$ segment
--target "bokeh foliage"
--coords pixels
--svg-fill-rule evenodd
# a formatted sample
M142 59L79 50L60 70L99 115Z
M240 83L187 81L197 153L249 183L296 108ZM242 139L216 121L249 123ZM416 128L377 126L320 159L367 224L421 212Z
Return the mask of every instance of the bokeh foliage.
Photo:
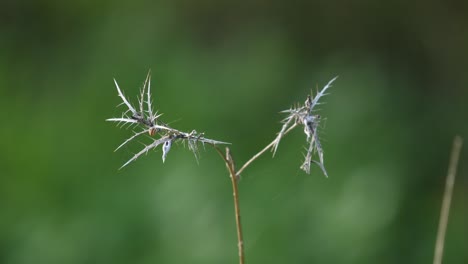
M133 101L150 67L156 108L165 113L164 120L183 130L206 131L206 136L233 143L232 152L239 165L272 140L279 129L280 111L298 101L303 102L309 90L322 85L336 75L340 76L321 110L327 121L322 134L326 166L331 178L325 179L317 167L308 176L300 170L305 135L299 129L282 141L275 158L264 156L244 173L240 183L242 215L248 263L431 263L444 180L452 138L456 133L467 139L468 88L468 3L461 1L210 1L21 1L5 0L0 3L0 159L0 262L9 264L40 263L237 263L237 254L231 190L224 164L211 149L201 153L200 164L181 146L174 146L164 166L159 151L140 159L121 171L116 171L140 146L136 142L116 153L112 152L132 131L119 129L103 120L121 113L115 106L119 101L112 80L114 76ZM462 153L448 229L445 255L446 263L466 263L468 226L466 150Z

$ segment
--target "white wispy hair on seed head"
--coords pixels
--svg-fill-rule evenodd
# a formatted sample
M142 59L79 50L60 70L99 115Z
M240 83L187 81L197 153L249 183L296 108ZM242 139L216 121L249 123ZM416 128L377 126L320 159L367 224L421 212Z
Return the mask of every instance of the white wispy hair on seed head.
M173 128L159 119L162 114L158 114L152 110L151 87L151 75L149 71L141 89L138 101L139 110L138 112L124 95L116 80L114 82L119 96L123 103L120 105L126 105L127 109L123 112L121 117L105 119L106 121L115 122L119 125L137 125L143 128L143 130L136 132L130 137L117 147L115 151L119 149L136 138L148 132L152 136L159 136L159 138L153 139L152 143L146 145L141 151L137 153L120 168L121 169L137 159L144 154L157 147L163 143L163 151L162 158L164 163L174 141L187 141L189 150L193 152L198 162L198 143L215 145L222 144L231 144L226 142L205 138L203 133L198 133L194 130L189 133L183 132ZM145 108L146 101L146 110Z
M319 105L319 101L325 94L326 90L332 86L332 83L339 77L336 76L325 85L320 92L318 92L314 98L312 94L307 97L304 105L296 105L287 110L281 111L281 113L285 113L289 115L282 120L283 125L280 131L277 135L271 148L274 156L280 143L280 142L286 133L298 125L303 125L306 136L306 141L309 145L306 151L305 159L300 168L308 174L310 173L311 162L317 164L321 169L326 177L328 177L324 164L323 151L318 134L318 129L320 121L320 115L314 114L315 110L315 106ZM313 153L318 153L319 161L312 160Z

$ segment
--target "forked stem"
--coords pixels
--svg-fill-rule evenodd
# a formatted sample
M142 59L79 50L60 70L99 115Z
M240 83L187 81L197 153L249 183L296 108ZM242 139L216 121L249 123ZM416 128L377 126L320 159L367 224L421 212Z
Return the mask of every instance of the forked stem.
M232 156L228 147L226 147L226 154L223 153L216 145L212 145L218 153L225 163L225 164L230 175L231 182L232 184L235 215L237 234L238 242L238 246L239 264L245 264L245 259L243 238L243 234L242 230L240 208L239 203L238 180L242 171L250 165L254 161L263 154L275 144L282 138L277 137L269 144L256 154L250 159L237 171L236 170L234 160ZM283 136L287 134L297 126L297 123L294 123L289 129L284 132Z
M230 149L226 146L226 155L227 165L230 175L233 191L233 195L235 211L236 224L237 228L238 245L239 263L241 264L245 264L244 250L243 235L242 230L240 210L239 203L239 196L237 180L238 178L235 169L234 162L230 153Z
M234 161L230 153L230 149L226 146L226 152L225 156L217 146L213 145L215 149L224 161L229 172L232 185L235 214L236 227L237 231L238 245L239 264L245 264L244 246L243 239L243 235L241 222L241 218L239 202L239 197L237 177L235 169Z
M446 179L446 181L443 199L437 235L433 264L441 264L443 255L445 238L446 230L448 222L449 213L450 207L454 184L457 167L460 153L463 142L462 138L460 136L456 136L454 139L450 160L448 172Z

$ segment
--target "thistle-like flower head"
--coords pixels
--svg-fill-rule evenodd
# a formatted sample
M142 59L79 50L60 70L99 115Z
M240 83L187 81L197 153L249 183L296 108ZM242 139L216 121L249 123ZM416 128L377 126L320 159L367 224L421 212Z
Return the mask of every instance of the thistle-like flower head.
M282 120L283 125L272 146L273 155L275 154L281 140L288 131L296 126L301 125L304 127L304 132L306 135L306 141L308 144L304 161L300 168L309 174L311 163L317 164L323 172L325 176L329 177L324 167L323 150L319 139L318 132L319 124L321 119L320 115L316 114L316 110L315 107L321 103L318 102L320 98L326 94L327 89L331 87L332 83L336 80L337 76L328 82L328 84L323 89L314 96L312 94L308 96L303 105L296 105L287 110L281 112L289 115ZM319 161L312 160L312 156L314 153L318 153Z
M198 143L215 145L220 144L230 144L225 142L215 140L204 137L204 133L198 133L194 130L190 133L183 132L173 128L160 120L161 114L157 114L152 108L151 89L151 77L149 71L141 90L138 99L138 109L133 106L123 93L115 79L114 81L118 94L122 101L121 105L125 105L126 109L120 117L106 119L106 121L116 122L121 126L127 125L140 128L140 131L134 131L134 134L117 147L116 151L134 139L147 133L152 137L155 136L150 144L145 144L143 149L137 153L120 168L127 166L130 163L149 151L162 144L162 159L164 163L174 141L188 142L189 149L193 152L198 161Z

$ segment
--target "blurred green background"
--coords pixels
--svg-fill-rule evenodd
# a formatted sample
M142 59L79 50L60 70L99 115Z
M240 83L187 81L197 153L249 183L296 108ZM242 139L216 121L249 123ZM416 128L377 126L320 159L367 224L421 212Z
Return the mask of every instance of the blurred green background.
M305 135L299 128L283 140L274 159L268 153L244 172L240 185L241 204L247 263L431 263L448 160L453 137L458 134L466 139L468 130L468 1L213 1L24 1L2 0L0 6L0 150L0 263L238 263L231 187L225 165L211 148L202 151L199 164L182 144L174 147L163 165L160 148L119 171L119 167L142 147L137 141L114 153L114 149L132 133L103 120L120 115L122 109L112 79L116 78L124 91L134 102L148 70L152 70L152 85L156 108L164 114L163 119L179 129L205 131L207 137L230 142L238 166L271 141L279 130L282 117L278 112L304 100L311 88L321 87L336 75L340 75L320 111L327 120L322 131L325 161L330 176L327 180L316 166L308 176L300 170L305 144ZM468 263L467 161L465 148L461 156L446 239L445 263Z

